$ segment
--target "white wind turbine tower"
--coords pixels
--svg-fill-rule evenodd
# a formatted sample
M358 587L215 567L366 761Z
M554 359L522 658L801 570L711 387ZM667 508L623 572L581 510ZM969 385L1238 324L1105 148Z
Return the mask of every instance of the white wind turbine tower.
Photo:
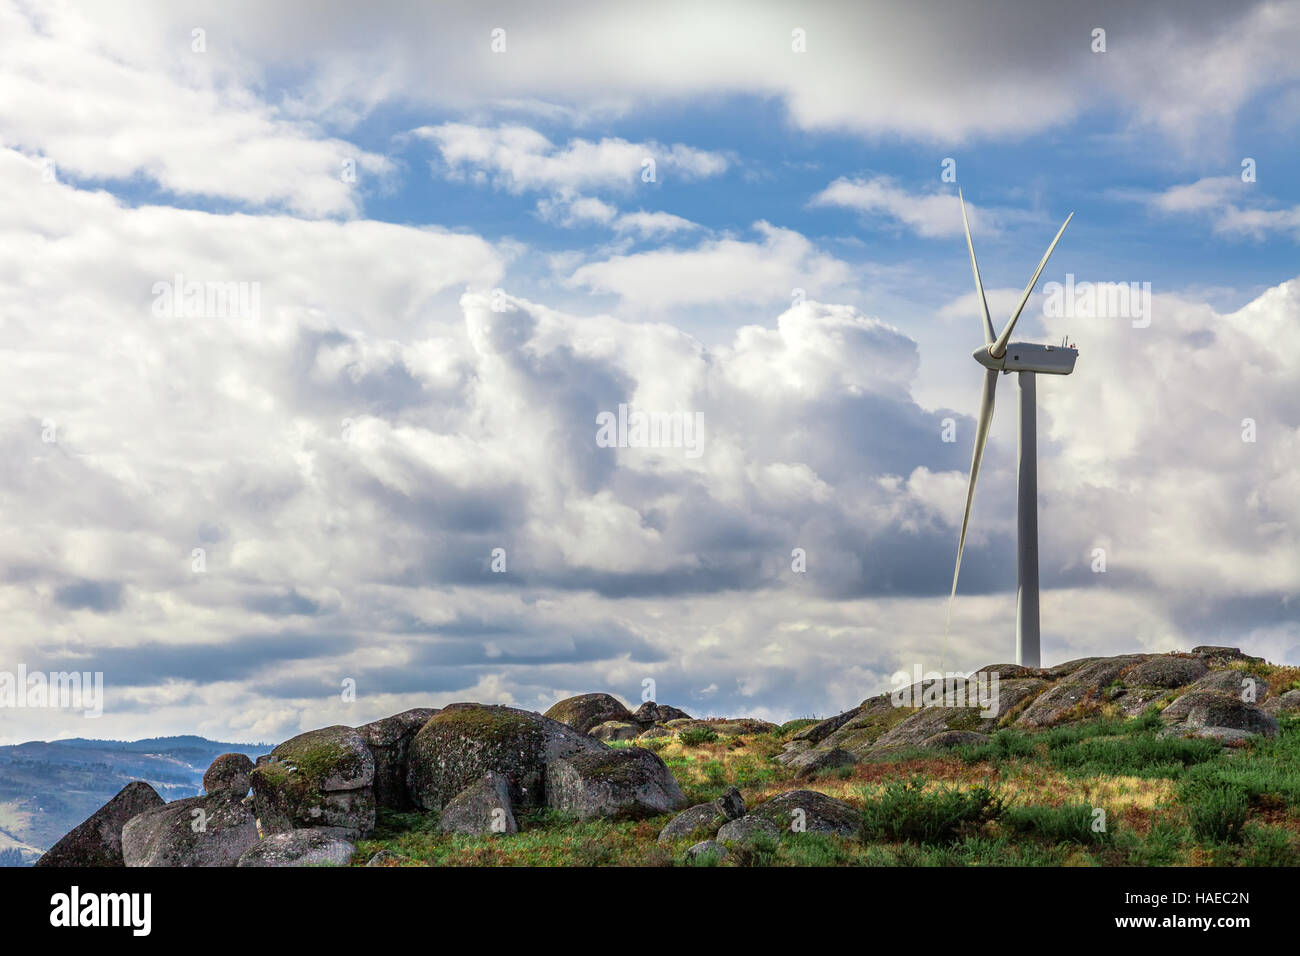
M1073 370L1078 353L1072 345L1052 346L1009 341L1011 334L1047 262L1074 214L1066 219L1047 250L1002 333L995 335L975 256L963 198L959 188L959 199L979 304L982 310L985 345L973 352L974 359L986 368L965 506L948 609L947 634L980 465L994 409L995 391L999 374L1018 372L1020 428L1018 452L1017 591L1016 664L1037 668L1040 662L1035 376L1039 374L1069 375Z

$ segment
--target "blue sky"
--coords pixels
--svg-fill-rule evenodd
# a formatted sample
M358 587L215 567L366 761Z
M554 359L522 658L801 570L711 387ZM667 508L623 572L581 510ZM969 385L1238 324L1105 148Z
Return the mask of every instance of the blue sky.
M8 714L0 739L181 733L251 740L468 699L543 709L564 695L605 689L634 704L650 679L660 700L696 713L785 718L848 708L918 663L971 669L1011 657L1014 613L1015 393L1002 385L949 638L942 631L983 371L969 356L982 339L955 191L964 189L994 323L1000 327L1064 216L1076 213L1018 327L1017 339L1078 343L1076 374L1039 386L1044 660L1230 642L1279 662L1298 663L1300 384L1300 183L1293 174L1300 102L1300 3L1096 5L1056 12L1009 0L978 5L788 4L483 6L180 4L0 6L0 262L0 353L6 358L0 596L5 615L0 671L102 669L108 696L98 724L56 709ZM622 404L702 419L702 452L597 445L596 415ZM1149 323L1121 314L1056 319L1044 309L1044 283L1150 283ZM167 314L154 290L180 274L210 291L231 282L256 291L254 313Z

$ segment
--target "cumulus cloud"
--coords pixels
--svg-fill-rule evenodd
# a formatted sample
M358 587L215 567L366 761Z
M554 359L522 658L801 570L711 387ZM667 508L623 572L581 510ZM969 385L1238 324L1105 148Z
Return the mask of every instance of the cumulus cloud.
M322 134L314 124L287 117L258 98L240 69L222 54L222 39L214 34L212 55L194 51L190 23L149 49L138 48L119 23L97 27L85 22L83 11L63 4L31 6L0 3L0 83L7 91L0 104L3 145L47 158L56 174L90 180L133 180L139 176L180 197L232 200L252 207L280 207L309 216L350 215L360 211L360 180L389 177L394 171L389 159ZM348 162L356 175L348 181Z
M5 89L53 89L49 104L9 97L0 162L0 338L7 357L0 474L0 609L10 633L5 660L37 669L104 670L109 697L95 736L194 731L221 738L273 739L326 723L355 724L412 706L476 699L543 708L564 694L605 688L633 701L646 678L688 711L782 717L849 707L916 661L972 667L1010 656L1014 610L1014 447L994 440L988 451L949 644L941 628L973 430L969 409L926 408L914 398L922 355L913 336L850 302L854 269L799 232L760 220L749 235L701 234L682 216L615 205L638 191L647 149L665 178L721 176L733 159L709 150L589 136L559 141L490 114L498 106L571 122L714 94L776 99L797 127L951 140L1027 133L1070 120L1086 88L1113 97L1134 120L1177 136L1220 120L1257 93L1261 63L1274 84L1293 82L1294 6L1209 7L1191 34L1160 5L1109 9L1110 51L1088 52L1093 16L1047 22L1014 3L973 11L801 9L809 52L792 52L788 13L759 10L504 6L508 51L495 55L482 16L393 5L307 16L295 4L256 8L238 1L204 12L208 59L192 57L193 7L2 7ZM1300 448L1299 278L1226 315L1189 296L1160 296L1149 327L1113 319L1070 320L1084 351L1075 375L1039 388L1044 651L1048 659L1221 641L1293 663L1300 653L1292 602L1300 571L1295 461ZM466 111L423 130L449 172L522 197L555 224L609 228L616 249L551 258L570 290L614 295L616 313L591 315L498 291L526 247L444 229L348 219L359 201L336 175L340 155L356 151L306 117L342 128L390 105ZM919 235L960 235L951 197L905 191L893 181L840 179L817 200L887 217ZM1164 195L1160 212L1217 216L1227 231L1288 229L1281 205L1236 200L1233 185L1217 179ZM141 176L174 197L221 197L249 211L226 215L134 201L43 177L38 154L54 156L72 183ZM674 441L597 443L597 416L632 411L701 421L699 456ZM743 305L748 323L708 345L644 311ZM5 716L7 738L88 734L80 717L30 712ZM1212 58L1213 71L1180 66L1173 82L1138 82L1191 50ZM254 97L271 62L295 82L272 106ZM974 302L963 298L936 318L967 321L976 335ZM357 153L363 173L384 174L385 160ZM635 240L665 237L675 245L629 252ZM1105 575L1088 566L1096 547L1108 554ZM345 679L357 680L357 703L339 697Z
M909 228L922 237L931 238L964 234L957 197L950 193L911 194L887 177L879 176L868 179L840 177L811 199L813 206L835 206L889 218ZM967 203L967 214L971 221L973 231L988 233L990 225L984 212L972 203Z
M769 304L778 300L790 301L796 288L804 290L804 296L827 297L850 280L851 270L846 263L817 249L807 238L795 231L760 221L752 226L758 237L756 241L728 237L706 240L691 249L658 248L638 253L622 254L580 266L567 279L572 286L618 295L626 303L657 309L683 305L717 302Z
M371 223L335 223L125 207L105 195L37 182L34 162L6 152L5 236L44 235L39 247L12 237L3 251L4 341L11 355L0 491L13 516L0 535L1 605L14 635L9 657L41 669L103 669L110 694L98 734L145 735L165 728L271 739L326 722L356 723L413 705L479 698L542 708L565 692L607 688L634 700L645 677L687 710L780 717L847 707L917 660L974 666L1007 656L1013 612L1014 452L996 442L990 448L951 639L945 650L941 623L973 425L967 414L920 408L910 395L920 356L908 335L849 306L804 301L709 348L669 325L570 314L493 292L503 266L491 246L471 236ZM1187 645L1190 633L1218 638L1225 624L1250 631L1254 649L1283 659L1297 647L1294 619L1276 614L1300 573L1294 466L1300 432L1300 355L1286 346L1300 298L1296 279L1227 317L1194 302L1161 297L1150 328L1099 320L1074 377L1041 389L1044 614L1049 657ZM194 276L251 276L264 283L260 319L158 317L151 308L151 281L178 268ZM703 415L703 455L692 458L680 447L599 447L596 415L619 407ZM68 715L22 715L7 734L86 733ZM1109 550L1108 574L1094 576L1086 565L1096 545ZM358 681L358 704L338 699L346 678ZM941 441L943 418L956 419L959 442ZM1257 442L1240 441L1244 417L1256 419ZM804 549L807 572L793 570L793 549ZM507 571L491 569L500 547Z

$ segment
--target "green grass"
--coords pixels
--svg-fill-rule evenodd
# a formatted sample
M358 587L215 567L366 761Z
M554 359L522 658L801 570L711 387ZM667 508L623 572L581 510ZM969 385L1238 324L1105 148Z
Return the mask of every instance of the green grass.
M1095 829L1096 815L1092 806L1084 803L1071 803L1057 806L1032 805L1007 807L999 821L1002 826L1013 833L1053 844L1071 843L1085 845L1103 842L1109 837L1105 829Z
M1189 782L1183 789L1181 796L1187 808L1189 822L1193 833L1200 839L1214 843L1241 843L1249 809L1249 799L1246 793L1238 787L1219 783L1205 783L1198 780Z
M724 862L710 856L687 862L683 846L659 847L656 837L671 815L639 821L575 821L547 809L518 812L520 834L475 838L438 833L435 814L381 814L375 836L359 843L353 863L362 864L381 848L391 850L415 865L580 866L672 865L721 866L1270 866L1293 865L1300 856L1300 719L1283 719L1281 736L1226 750L1214 741L1161 736L1158 714L1129 719L1099 717L1039 733L1004 727L981 744L945 752L905 749L804 781L772 759L793 729L734 738L703 727L704 734L653 741L692 805L717 799L729 786L739 787L750 809L777 793L806 786L850 803L862 816L861 839L806 833L757 840L747 847L732 847ZM1105 829L1094 830L1094 808L1105 808Z
M924 779L915 777L906 781L889 781L880 794L867 797L863 811L863 839L882 842L905 841L927 844L953 842L961 835L999 817L1004 809L1004 797L982 786L965 789L948 786L927 790Z
M1188 773L1188 782L1192 785L1235 787L1256 803L1270 800L1294 807L1300 805L1300 718L1291 717L1280 720L1281 732L1277 737L1262 739L1247 751L1233 755L1232 759L1220 759L1197 767Z

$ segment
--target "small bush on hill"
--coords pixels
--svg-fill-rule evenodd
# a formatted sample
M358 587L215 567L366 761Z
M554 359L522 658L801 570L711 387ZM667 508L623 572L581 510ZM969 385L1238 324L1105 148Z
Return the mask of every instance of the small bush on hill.
M700 726L686 729L679 733L678 740L685 746L699 746L703 744L715 742L718 738L716 731L707 726Z
M863 838L869 841L908 841L927 844L952 842L962 835L991 820L999 818L1005 807L1004 797L984 786L964 790L947 785L926 791L924 779L914 778L908 781L890 781L880 794L867 799L863 815Z

